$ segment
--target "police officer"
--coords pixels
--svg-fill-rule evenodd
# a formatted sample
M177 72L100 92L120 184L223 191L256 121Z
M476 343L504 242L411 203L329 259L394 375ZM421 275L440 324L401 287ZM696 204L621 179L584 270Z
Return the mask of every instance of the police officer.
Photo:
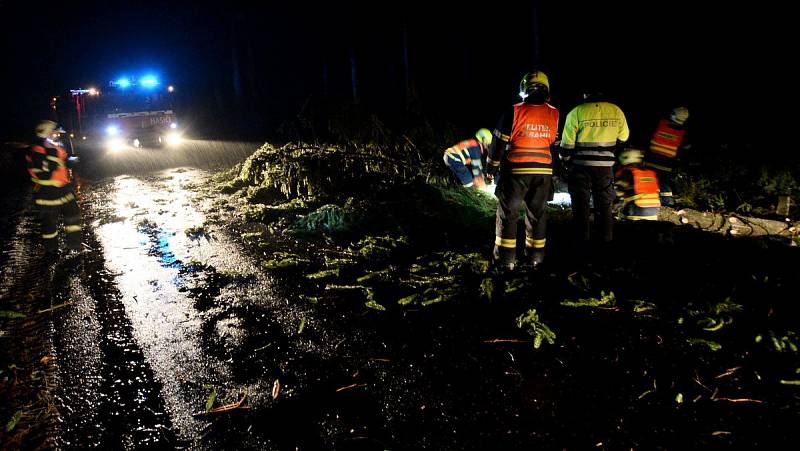
M69 166L77 161L77 157L70 157L66 151L56 143L57 134L65 132L54 121L44 120L37 125L35 131L36 136L26 155L27 166L33 183L33 194L34 202L39 211L41 235L45 250L49 254L55 254L58 249L58 230L60 215L64 216L64 227L67 245L70 250L81 250L81 231L80 212L77 204Z
M624 114L618 106L605 100L602 92L585 92L583 103L571 110L566 117L560 146L561 156L569 168L567 176L568 188L571 197L575 238L579 252L587 253L590 240L589 199L591 195L600 229L602 243L609 243L613 237L613 222L612 207L615 196L613 184L613 166L615 162L615 148L629 139L629 128Z
M525 254L526 262L535 266L543 262L546 239L546 203L552 196L553 156L550 147L557 138L559 110L548 103L550 86L545 72L535 71L525 75L520 84L520 95L522 102L516 104L499 119L494 142L490 149L487 161L487 171L492 177L500 172L500 179L495 192L498 199L496 218L496 236L493 256L497 265L506 270L513 270L516 263L517 227L520 206L524 206L526 231Z
M644 166L654 170L659 174L661 205L666 206L674 206L672 183L672 175L676 166L679 150L689 148L685 143L686 132L685 123L689 116L689 110L684 107L677 107L670 112L669 117L660 120L650 142L648 150L645 156Z
M487 128L481 128L475 135L475 139L468 139L460 142L446 149L444 153L444 162L448 167L456 176L464 187L474 187L479 188L485 185L482 163L482 158L492 141L492 134Z

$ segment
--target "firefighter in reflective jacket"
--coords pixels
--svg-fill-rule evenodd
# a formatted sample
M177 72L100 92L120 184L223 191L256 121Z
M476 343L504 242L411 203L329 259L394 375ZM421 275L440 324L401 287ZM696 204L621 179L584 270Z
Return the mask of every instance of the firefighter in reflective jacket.
M566 117L560 146L562 159L566 162L569 168L567 176L568 188L571 197L574 227L579 251L586 252L590 238L589 199L591 194L596 214L596 219L599 223L602 243L609 243L613 237L613 220L612 207L615 197L615 191L613 185L613 166L615 162L615 148L629 139L629 130L624 113L617 105L604 101L602 93L596 92L584 93L584 102L570 111Z
M81 232L80 213L75 196L69 166L77 158L69 156L65 150L54 143L50 138L64 132L52 121L41 121L36 128L36 138L26 154L27 165L33 184L33 194L34 202L39 212L42 239L46 252L55 253L58 248L58 234L59 216L63 214L68 249L81 250Z
M620 219L639 220L657 220L660 208L658 176L654 170L643 168L641 164L643 159L643 151L632 148L626 148L618 155L621 166L615 174L615 186L617 190L617 196L622 199L622 207L619 215Z
M512 270L516 264L517 226L520 206L524 206L526 231L525 254L527 262L535 266L543 262L546 239L546 203L552 196L553 158L550 147L556 139L559 119L559 110L549 104L549 80L543 72L535 71L525 75L520 84L520 96L523 100L501 118L495 131L494 145L490 147L487 163L487 171L492 177L500 171L500 179L495 192L498 202L496 217L496 236L493 256L497 264L503 269Z
M672 110L668 118L661 119L651 139L649 148L645 156L645 167L656 170L660 181L660 187L661 205L666 206L674 205L672 186L672 174L676 166L679 150L688 147L685 143L686 128L685 123L689 116L689 110L684 107L679 107Z
M482 128L476 132L475 138L462 141L445 150L444 155L444 162L448 167L456 176L464 187L474 187L479 188L485 185L484 175L481 160L492 140L492 134L488 129Z

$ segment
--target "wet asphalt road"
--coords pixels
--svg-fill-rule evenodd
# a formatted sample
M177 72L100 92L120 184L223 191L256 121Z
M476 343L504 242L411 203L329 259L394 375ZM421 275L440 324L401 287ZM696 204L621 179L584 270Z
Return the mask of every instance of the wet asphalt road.
M62 264L69 296L75 304L63 316L56 335L56 350L60 352L60 382L63 422L62 442L66 447L109 449L160 447L219 449L224 443L208 437L214 418L196 415L204 411L209 394L217 391L215 407L237 401L242 394L248 394L248 406L258 405L271 390L274 380L236 380L230 366L230 353L212 351L210 342L235 347L242 338L248 308L269 304L270 281L258 275L252 261L211 224L205 214L214 198L206 198L210 171L181 166L186 163L207 168L234 163L255 146L192 142L192 151L162 155L163 150L139 150L126 154L100 154L98 160L88 162L91 180L84 179L80 189L89 252ZM270 448L268 440L246 434L224 437L245 447ZM221 274L227 279L206 281L208 274Z
M53 317L52 349L56 366L56 400L60 418L56 441L64 449L456 449L519 442L526 418L509 406L514 393L496 383L515 356L452 340L451 336L486 336L472 329L481 326L447 312L388 316L364 310L361 298L330 306L314 306L298 297L307 280L277 280L257 267L258 259L240 244L234 204L242 200L217 193L210 177L247 156L257 145L240 143L194 142L185 150L164 155L155 150L138 150L129 154L84 154L78 187L88 250L78 256L63 256L51 270L50 304L69 303ZM35 244L32 214L26 212L11 241ZM203 415L212 392L216 393L215 408L245 399L241 409L221 414ZM22 253L6 262L8 267L26 261Z

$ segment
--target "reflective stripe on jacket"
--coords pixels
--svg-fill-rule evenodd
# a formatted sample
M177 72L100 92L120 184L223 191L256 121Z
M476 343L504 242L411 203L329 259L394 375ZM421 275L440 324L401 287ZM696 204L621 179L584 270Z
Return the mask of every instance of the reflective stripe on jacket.
M679 129L672 127L670 122L666 119L662 119L659 123L657 128L650 142L649 152L671 158L676 158L678 149L682 142L686 131L683 129Z
M615 175L620 180L626 172L630 172L632 179L632 189L625 189L623 203L626 204L632 202L637 206L642 208L657 207L661 206L659 195L660 191L658 179L656 172L650 169L644 169L633 166L626 166L619 169Z
M66 185L70 182L70 173L66 164L68 156L67 152L63 148L55 146L51 147L37 144L30 147L26 159L32 182L37 185L46 186L62 187Z
M555 140L558 127L559 111L554 107L548 104L535 105L531 104L519 103L514 106L514 116L512 130L510 137L510 151L507 158L510 163L534 163L541 167L552 165L552 158L550 146Z
M476 147L480 149L480 154L483 154L485 151L482 145L475 139L469 139L460 142L450 147L445 150L445 157L460 161L463 165L469 165L473 162L470 153L470 148Z
M564 156L571 157L575 165L611 167L614 163L614 151L617 141L624 142L628 140L630 133L625 116L621 109L614 104L607 102L588 102L577 106L567 115L562 135L561 146Z

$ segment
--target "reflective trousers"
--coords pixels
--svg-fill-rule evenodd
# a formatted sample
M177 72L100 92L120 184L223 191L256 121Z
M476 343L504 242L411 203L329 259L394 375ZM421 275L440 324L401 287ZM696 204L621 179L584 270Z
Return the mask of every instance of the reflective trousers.
M552 198L552 175L517 175L505 173L501 178L495 192L498 202L496 217L496 225L495 256L505 263L514 263L516 259L517 226L520 208L524 207L525 215L526 240L525 245L526 253L535 249L544 249L546 241L546 202Z
M34 193L34 201L39 214L42 242L47 252L55 252L58 247L58 236L60 218L63 214L64 222L64 230L66 235L67 245L70 249L80 249L82 238L82 228L80 218L80 211L74 193L72 184L62 187L40 186Z

